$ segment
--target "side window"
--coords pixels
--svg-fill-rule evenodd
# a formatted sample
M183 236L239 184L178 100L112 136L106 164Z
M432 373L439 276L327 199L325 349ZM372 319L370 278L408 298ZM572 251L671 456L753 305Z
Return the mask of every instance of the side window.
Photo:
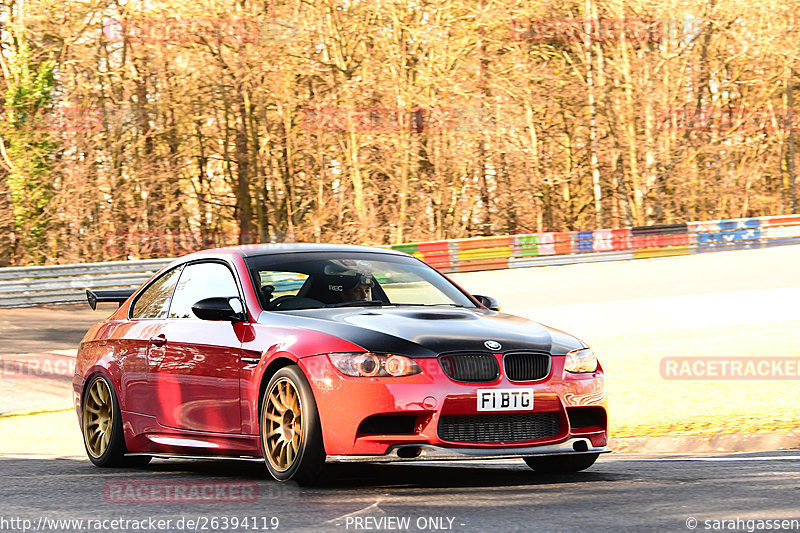
M159 278L144 291L137 299L131 317L135 319L158 318L165 318L167 315L172 294L181 272L182 267L180 266L170 271Z
M239 292L233 275L227 267L220 263L194 263L185 267L176 288L169 311L169 318L197 318L190 308L199 301L210 297L239 297Z

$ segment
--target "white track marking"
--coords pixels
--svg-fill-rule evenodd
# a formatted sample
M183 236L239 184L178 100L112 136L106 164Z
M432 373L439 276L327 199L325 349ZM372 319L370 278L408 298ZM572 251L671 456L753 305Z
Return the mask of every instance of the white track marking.
M352 516L359 515L368 511L376 510L383 513L379 506L380 500L378 500L370 505L362 509L349 513L340 516L332 519L325 522L326 524L330 523L334 523L342 520L348 517Z
M748 457L675 457L653 458L609 458L602 460L598 460L598 462L690 462L715 462L748 461L770 461L793 460L800 460L800 455L793 455L791 456Z

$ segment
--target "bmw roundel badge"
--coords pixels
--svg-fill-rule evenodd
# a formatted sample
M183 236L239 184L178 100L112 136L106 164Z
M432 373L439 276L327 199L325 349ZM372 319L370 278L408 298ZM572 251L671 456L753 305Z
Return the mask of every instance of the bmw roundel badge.
M488 349L493 350L498 350L502 347L500 343L496 341L492 340L488 340L484 342L484 344Z

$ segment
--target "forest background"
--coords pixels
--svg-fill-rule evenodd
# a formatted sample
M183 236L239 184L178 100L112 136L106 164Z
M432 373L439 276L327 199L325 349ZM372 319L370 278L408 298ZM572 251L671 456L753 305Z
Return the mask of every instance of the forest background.
M499 234L608 228L797 212L796 160L800 113L796 106L800 34L795 1L689 0L270 0L0 0L0 266L63 263L166 256L220 244L303 241L384 244Z

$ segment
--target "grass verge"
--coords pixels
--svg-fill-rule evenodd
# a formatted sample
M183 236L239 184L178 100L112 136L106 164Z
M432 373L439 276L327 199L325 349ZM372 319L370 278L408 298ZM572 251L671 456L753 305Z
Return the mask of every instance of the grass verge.
M800 321L685 330L591 339L588 340L600 358L606 372L612 437L617 437L778 432L800 431L800 398L797 394L798 379L772 380L668 380L660 376L660 360L665 357L746 357L756 359L761 357L800 356Z

